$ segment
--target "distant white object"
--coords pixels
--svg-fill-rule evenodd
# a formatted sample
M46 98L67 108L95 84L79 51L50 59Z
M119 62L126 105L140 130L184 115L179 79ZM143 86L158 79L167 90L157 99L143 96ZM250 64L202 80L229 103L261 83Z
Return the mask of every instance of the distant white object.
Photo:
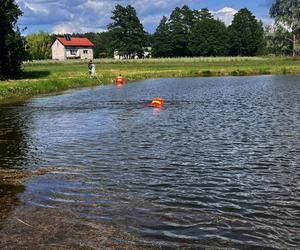
M94 44L91 42L86 38L74 37L69 36L71 35L67 35L63 37L57 37L55 41L53 42L51 46L52 50L52 59L58 60L75 59L93 59L93 54Z
M96 74L96 68L94 63L93 62L91 71L91 75L93 78Z
M139 58L137 54L135 53L123 55L119 55L119 52L118 51L114 51L114 59L137 59ZM141 58L151 58L152 56L152 48L150 47L145 47L143 53L143 57Z
M238 12L236 9L229 7L225 7L217 11L211 11L211 12L215 18L219 19L224 22L227 26L231 24L235 14Z

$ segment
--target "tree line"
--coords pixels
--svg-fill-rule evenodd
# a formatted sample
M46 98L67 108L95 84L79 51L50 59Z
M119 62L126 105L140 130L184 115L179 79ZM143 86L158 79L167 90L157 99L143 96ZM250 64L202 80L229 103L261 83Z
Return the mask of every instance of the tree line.
M147 33L137 15L135 8L130 5L126 6L116 5L112 13L111 21L106 32L96 33L92 32L81 34L72 34L73 36L86 37L94 43L94 57L99 58L111 58L116 50L119 55L126 57L137 56L142 58L145 47L151 47L153 57L212 56L251 56L272 54L277 55L298 55L300 51L300 2L296 0L275 0L270 9L270 16L275 19L275 24L266 27L246 8L241 9L234 16L232 23L228 26L220 20L214 18L207 8L196 10L191 9L186 5L174 9L168 17L164 16L153 34ZM51 57L51 45L57 36L56 34L49 34L42 31L22 37L16 24L18 17L23 14L13 0L2 0L0 4L0 78L18 77L21 72L21 61L26 60L36 60L47 59Z
M232 24L227 28L223 22L215 19L208 9L201 9L200 11L192 10L186 5L181 8L178 7L174 9L169 18L163 17L153 36L153 56L158 57L202 56L253 56L262 53L263 48L264 36L263 24L257 20L253 14L246 8L240 10L234 17Z
M272 6L270 10L270 15L275 18L276 24L264 27L262 22L260 21L246 8L241 9L234 17L232 23L228 26L220 20L214 18L207 8L199 10L192 10L186 4L182 7L176 7L172 12L169 17L163 16L153 35L146 32L138 17L135 9L131 5L125 6L117 5L112 13L112 21L108 26L107 32L97 33L92 32L81 34L72 34L73 36L86 37L90 39L95 45L94 54L96 58L107 58L113 56L114 51L118 51L118 54L125 57L129 57L135 55L142 57L145 47L151 47L153 57L209 56L245 56L268 55L272 54L285 56L299 54L298 42L299 30L292 27L298 27L295 23L291 23L288 18L283 19L282 6L277 4L285 1L277 0ZM44 32L40 32L35 34L31 34L26 37L29 53L32 59L45 59L51 57L50 45L57 35L54 34L50 35ZM300 9L300 2L297 8Z

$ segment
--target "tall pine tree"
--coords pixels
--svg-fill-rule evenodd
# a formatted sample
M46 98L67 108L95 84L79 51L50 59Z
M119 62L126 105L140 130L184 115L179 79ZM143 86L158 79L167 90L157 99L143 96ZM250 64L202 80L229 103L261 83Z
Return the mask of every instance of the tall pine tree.
M172 55L171 42L170 27L168 21L168 20L164 15L159 25L156 30L153 37L152 50L152 55L155 57L169 57Z
M210 11L206 8L202 8L200 11L196 11L195 9L194 13L195 15L197 20L210 19L214 18L213 17L213 16Z
M171 40L172 56L178 57L183 56L188 56L190 55L188 47L189 36L190 36L193 23L193 22L195 18L194 13L189 7L185 5L182 8L176 7L171 14L169 20L170 32Z
M247 56L252 56L256 55L262 49L263 45L263 36L264 32L262 23L258 21L254 15L246 8L243 8L235 15L232 23L228 28L230 39L230 55Z
M136 10L130 5L124 7L120 5L116 5L115 10L113 10L113 16L110 18L114 21L108 25L108 29L110 33L112 40L112 45L119 55L127 57L127 56L131 57L136 55L140 57L144 54L143 53L144 47L147 41L147 37L144 28L136 14Z
M198 29L194 29L196 24L199 29L199 24L198 24L201 20L208 19L212 20L213 16L212 15L207 8L199 10L192 10L186 5L180 8L176 7L172 12L169 18L163 17L159 25L154 34L153 41L153 56L158 57L174 57L189 56L198 55L199 50L196 48L197 44L195 43L191 46L190 40L193 39L193 40L198 39L197 34L192 34ZM215 53L224 53L219 51ZM203 53L207 54L206 52Z
M16 24L18 17L22 15L22 13L18 6L15 4L14 0L1 0L0 3L0 79L16 78L21 75L21 68L22 60L26 59L25 45L24 39L21 35L19 30Z
M189 49L193 56L223 56L227 55L228 49L228 41L227 30L225 25L222 21L211 18L207 16L201 20L198 20L194 25L191 33L189 45Z

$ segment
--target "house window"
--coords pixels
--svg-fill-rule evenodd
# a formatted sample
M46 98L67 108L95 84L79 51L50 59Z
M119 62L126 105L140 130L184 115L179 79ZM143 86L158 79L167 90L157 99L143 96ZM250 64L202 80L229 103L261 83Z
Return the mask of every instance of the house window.
M83 54L88 54L88 50L83 50Z
M76 55L77 54L77 50L70 50L70 54L72 55Z

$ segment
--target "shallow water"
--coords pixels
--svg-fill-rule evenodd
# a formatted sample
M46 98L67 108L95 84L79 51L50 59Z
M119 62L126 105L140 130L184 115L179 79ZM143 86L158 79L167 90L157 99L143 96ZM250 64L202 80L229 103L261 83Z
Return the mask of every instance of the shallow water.
M29 180L24 191L19 194L19 199L28 207L63 211L76 215L70 221L94 228L104 225L132 235L134 244L146 244L165 247L196 246L243 248L300 248L300 242L300 171L300 76L257 76L250 77L157 79L128 84L121 88L109 86L66 92L60 95L39 97L18 105L0 106L0 167L25 170L43 167L57 169L53 173ZM167 101L163 109L148 108L147 103L154 97L162 97ZM53 236L49 241L59 240ZM17 233L12 230L9 235Z

